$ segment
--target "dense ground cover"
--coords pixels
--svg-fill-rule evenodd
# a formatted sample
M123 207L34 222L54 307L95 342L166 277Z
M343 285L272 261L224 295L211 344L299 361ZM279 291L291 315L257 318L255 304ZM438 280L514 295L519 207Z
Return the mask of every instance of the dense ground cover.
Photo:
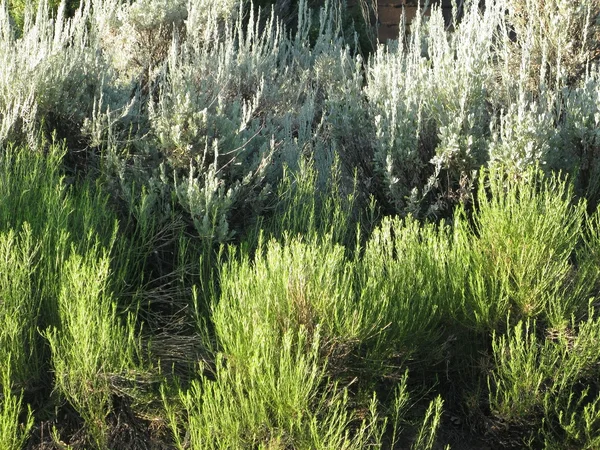
M600 446L600 254L599 169L600 75L598 71L600 6L596 1L503 0L460 3L461 20L447 27L439 12L415 21L410 34L370 52L352 32L352 17L340 2L329 1L313 10L303 0L260 11L234 1L92 0L51 9L43 1L35 12L16 1L1 3L0 23L0 448L208 448L313 449L414 448L596 448ZM274 12L285 10L288 29Z

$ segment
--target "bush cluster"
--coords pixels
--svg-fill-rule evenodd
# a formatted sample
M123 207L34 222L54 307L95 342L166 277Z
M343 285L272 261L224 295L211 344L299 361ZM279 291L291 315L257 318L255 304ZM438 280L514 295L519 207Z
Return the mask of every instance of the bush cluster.
M598 296L600 285L600 163L600 84L599 57L600 7L596 1L495 0L462 2L450 27L438 7L416 17L407 33L388 43L375 42L372 19L377 10L372 2L323 1L97 0L27 3L3 0L0 9L0 273L0 448L144 448L148 441L158 448L435 448L465 439L475 447L596 448L600 443L600 398Z

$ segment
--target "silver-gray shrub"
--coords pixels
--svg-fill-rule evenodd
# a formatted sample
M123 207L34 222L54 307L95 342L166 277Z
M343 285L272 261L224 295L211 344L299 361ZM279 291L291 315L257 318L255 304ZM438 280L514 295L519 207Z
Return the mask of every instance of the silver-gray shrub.
M428 215L435 214L449 202L464 199L469 193L474 169L491 162L510 166L517 170L536 163L547 169L573 170L589 166L592 132L596 107L593 100L598 78L591 69L597 55L600 6L594 1L545 3L543 7L535 0L498 0L486 3L485 10L478 9L478 2L466 1L461 22L452 24L453 32L445 28L440 11L434 8L429 19L418 17L412 25L410 35L401 34L397 43L379 48L369 63L365 94L369 102L375 127L374 162L378 178L388 200L398 211Z
M564 126L560 136L561 152L556 152L554 158L567 165L575 165L579 171L578 188L583 189L592 202L597 203L600 192L599 176L600 136L600 74L596 65L576 89L564 90L562 112L564 116Z
M312 24L305 2L299 4L298 31L294 34L287 33L272 13L268 20L261 22L259 12L251 9L245 20L242 7L225 11L200 0L187 3L182 25L173 29L168 51L159 63L148 62L146 73L139 73L146 84L133 86L135 93L118 104L106 105L98 100L94 115L86 124L96 141L108 147L109 162L120 177L122 191L130 202L133 180L155 194L157 204L173 196L186 212L199 235L220 241L228 240L233 233L231 212L236 210L240 216L257 215L273 197L273 187L282 176L284 165L295 170L301 166L300 158L314 159L318 173L325 181L330 176L338 141L347 134L332 124L334 119L349 133L353 127L348 121L360 108L351 109L354 102L362 102L360 67L342 38L337 18L341 13L335 2L326 2L318 24ZM117 78L122 85L131 73L131 64L126 63ZM129 146L128 155L117 155L124 142ZM106 27L112 34L121 32L118 28ZM127 16L123 9L116 8L122 18ZM137 130L134 136L128 135L133 127ZM118 41L118 36L111 36L111 42ZM111 53L110 60L119 59ZM134 20L129 16L123 23Z
M147 210L168 218L174 207L185 210L187 219L200 235L227 241L241 222L270 207L285 165L297 171L301 159L312 159L322 187L329 180L335 155L339 154L347 180L357 166L362 188L385 200L395 212L434 216L452 203L468 198L476 169L491 162L519 169L534 163L549 169L579 170L581 187L590 191L596 169L598 76L593 64L599 26L597 1L563 2L537 9L538 0L495 0L482 11L474 1L465 2L463 18L448 31L438 9L427 19L416 19L409 36L400 35L397 44L381 45L365 63L343 39L341 1L327 0L315 24L304 0L299 3L297 29L292 35L274 16L249 9L238 0L217 3L206 0L151 1L85 0L73 18L50 17L43 1L35 16L29 13L20 39L11 27L5 1L0 12L0 140L35 140L41 130L59 129L59 136L103 154L102 169L114 183L115 192L131 206L145 190Z
M87 26L91 12L89 1L84 1L73 17L67 19L64 14L64 3L59 9L56 17L50 17L47 2L41 2L34 16L31 10L27 8L22 36L18 37L10 22L6 1L0 5L0 87L0 141L25 139L34 144L44 124L47 129L58 128L71 135L78 135L84 119L91 114L94 97L98 94L98 87L108 68L94 45L94 40Z
M370 62L368 69L368 82L365 93L373 109L376 132L375 165L384 182L389 200L399 211L417 212L418 205L433 191L440 188L442 171L450 172L456 180L486 160L485 138L488 133L489 114L486 103L494 70L490 62L493 55L492 41L500 18L494 4L482 15L472 1L464 17L453 33L447 33L440 9L433 9L431 18L426 23L419 18L412 24L410 37L400 36L399 43L386 47L380 47ZM428 201L430 214L441 206L435 202Z

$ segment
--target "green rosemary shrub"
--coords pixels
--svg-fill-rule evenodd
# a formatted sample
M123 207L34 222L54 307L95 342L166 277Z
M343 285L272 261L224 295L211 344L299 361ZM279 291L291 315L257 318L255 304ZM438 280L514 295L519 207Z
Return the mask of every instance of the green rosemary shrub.
M490 392L490 404L493 420L503 424L507 432L501 436L505 445L524 445L533 446L545 444L547 448L592 448L599 443L600 417L600 398L598 394L598 360L599 324L591 308L588 319L580 322L572 321L570 327L556 333L548 330L542 335L534 322L521 322L507 330L506 335L494 336L493 347L495 367L489 378Z
M25 426L23 435L10 431L19 416L29 424L31 415L23 415L19 391L34 408L54 408L56 399L49 396L54 387L88 421L87 426L101 448L105 448L106 432L105 415L112 411L112 397L117 394L136 398L137 376L144 378L151 370L142 369L143 360L138 334L140 324L135 322L140 300L131 289L132 284L141 291L144 261L140 261L148 247L143 244L148 234L140 230L130 238L121 235L116 216L99 185L65 178L63 160L66 150L63 145L41 141L36 148L9 146L0 149L0 293L2 305L0 340L0 363L2 367L2 389L11 393L2 400L2 443L13 442L7 448L18 448L17 441L24 442L30 425Z
M20 422L23 413L22 408L23 394L17 395L13 392L12 375L10 371L10 361L3 361L2 372L0 376L0 385L2 388L2 397L0 401L0 444L6 448L23 448L28 438L34 423L31 409L28 410L25 423Z
M540 318L547 324L559 328L574 314L582 313L592 292L583 288L589 284L585 274L574 272L572 259L581 244L585 211L585 203L574 203L572 191L566 181L555 178L547 179L540 173L531 168L519 176L503 170L492 170L488 175L482 172L475 211L472 218L473 230L468 224L469 220L463 215L459 215L455 228L455 261L457 271L449 280L456 290L464 295L463 313L474 326L492 330L500 327L508 314L514 322L526 318ZM463 268L463 275L458 274Z
M401 423L407 420L409 391L405 369L398 377L398 383L388 405L382 405L370 389L372 380L390 375L376 359L390 361L398 356L388 354L401 341L385 330L389 322L401 316L388 310L382 311L371 296L358 296L362 288L354 283L362 280L355 275L363 270L353 260L347 258L343 247L333 244L331 237L320 238L316 236L305 242L300 238L284 237L283 243L272 241L259 247L251 261L244 253L224 265L220 274L220 295L213 299L212 321L214 328L216 358L213 366L199 365L200 376L187 391L180 391L178 400L163 390L163 399L178 448L184 448L183 435L189 433L192 448L260 447L331 448L362 448L369 445L382 446L388 420L378 413L383 407L393 420L390 438L397 441L402 430ZM433 400L424 417L416 420L419 431L413 448L432 448L440 422L442 399ZM351 380L367 390L364 400L343 386ZM364 347L377 349L366 353ZM380 349L373 342L381 343Z
M130 377L135 381L134 374L138 366L141 348L136 333L135 317L129 314L122 323L118 313L116 301L112 299L109 286L110 268L109 256L92 242L85 256L72 252L66 261L62 271L58 304L60 321L58 326L50 328L45 334L52 352L52 365L55 375L55 387L69 402L82 417L97 448L102 449L108 446L109 427L106 420L112 409L112 397L118 388L125 389L132 384Z

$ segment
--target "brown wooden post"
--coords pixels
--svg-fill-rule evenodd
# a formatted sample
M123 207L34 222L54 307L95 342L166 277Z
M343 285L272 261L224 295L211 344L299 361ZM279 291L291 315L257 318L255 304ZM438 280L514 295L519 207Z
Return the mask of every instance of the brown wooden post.
M429 7L425 10L426 0L379 0L377 1L379 26L378 31L379 41L384 42L390 39L398 39L400 22L403 8L404 8L406 17L406 25L408 28L416 16L420 1L421 10L427 17L430 13L432 5L441 5L443 15L446 22L449 26L452 20L452 0L430 0ZM460 4L460 0L455 3Z

